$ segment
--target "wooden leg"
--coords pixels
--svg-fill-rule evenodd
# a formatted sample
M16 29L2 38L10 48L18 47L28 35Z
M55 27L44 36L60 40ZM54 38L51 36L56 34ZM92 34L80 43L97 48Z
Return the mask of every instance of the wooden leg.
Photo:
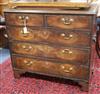
M79 85L81 85L81 90L84 91L88 91L89 89L89 84L85 82L79 82Z
M14 74L15 79L16 78L20 78L20 75L23 73L17 70L13 70Z

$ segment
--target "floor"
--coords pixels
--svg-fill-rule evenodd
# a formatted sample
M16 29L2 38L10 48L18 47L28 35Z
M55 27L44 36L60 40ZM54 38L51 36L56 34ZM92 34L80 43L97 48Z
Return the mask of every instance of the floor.
M6 59L10 57L9 49L8 51L8 49L4 49L0 48L0 64L1 64L6 60L8 60Z

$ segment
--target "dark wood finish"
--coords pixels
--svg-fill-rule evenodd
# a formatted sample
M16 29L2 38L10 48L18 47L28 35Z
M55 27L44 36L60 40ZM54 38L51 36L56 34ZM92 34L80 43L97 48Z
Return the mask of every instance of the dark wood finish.
M79 82L79 85L81 85L81 90L84 91L89 91L89 83L85 82Z
M16 13L18 14L14 13L11 13L13 14L6 13L6 23L10 25L24 25L25 20L26 21L26 25L31 26L43 26L43 16L41 15L37 15L33 14L35 15L31 14L26 14L20 13L22 14Z
M89 54L89 50L79 49L79 48L63 47L58 47L57 45L57 47L49 45L38 44L22 43L15 43L17 42L11 44L11 46L12 52L18 54L28 55L43 57L47 57L49 58L62 60L66 61L66 63L68 62L77 63L85 65L88 65L89 64L88 60L90 52Z
M96 49L98 57L100 58L100 17L98 17L97 20L97 24L98 28L96 36L97 36L96 39Z
M8 41L7 34L5 28L0 28L0 46L1 48L8 47Z
M20 78L20 77L22 73L23 72L21 72L17 70L13 70L14 77L16 78Z
M86 91L89 85L89 78L91 78L90 73L91 73L92 61L93 51L92 44L93 46L92 37L94 33L95 35L95 23L96 16L97 10L97 6L93 5L87 10L76 10L78 11L72 10L68 10L52 9L48 9L48 8L43 10L38 8L33 8L27 9L21 8L11 9L5 10L5 15L7 28L9 37L12 60L13 68L15 70L19 70L20 72L19 74L24 71L25 72L29 72L46 75L57 77L61 77L66 79L70 79L77 82L81 85L83 90ZM19 72L15 71L15 77L17 77L18 73Z
M100 57L100 30L98 30L96 36L97 37L96 40L96 49L99 59Z
M30 28L29 26L28 31L28 33L24 33L23 31L23 27L17 27L19 28L13 27L9 28L7 28L9 32L8 32L10 39L22 41L30 41L43 42L47 42L47 43L49 42L55 44L55 42L59 43L60 44L66 45L70 45L89 47L90 43L90 34L84 33L83 34L80 30L78 33L76 29L76 31L64 30L66 31L62 30L58 30L60 29L55 30L51 29L41 29L43 28L38 29Z
M33 59L27 58L23 57L25 58L21 57L15 57L14 55L13 60L14 64L16 68L21 69L27 70L30 71L37 72L45 74L54 75L65 77L75 78L80 79L84 79L84 80L88 79L88 68L84 68L84 67L77 66L70 64L55 63L49 61L45 61Z
M50 14L48 17L47 15L48 26L51 26L59 28L68 29L90 29L90 24L91 20L90 22L91 18L92 17L86 16L88 17L84 16L79 16L73 15L75 16L67 15L53 15L51 16Z

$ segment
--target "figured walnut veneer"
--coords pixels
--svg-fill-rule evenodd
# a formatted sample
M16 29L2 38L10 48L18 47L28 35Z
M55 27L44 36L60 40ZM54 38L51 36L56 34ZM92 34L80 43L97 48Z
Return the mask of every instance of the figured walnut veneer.
M30 10L28 9L11 9L5 10L5 15L6 21L7 31L9 38L9 44L11 52L12 62L15 78L20 77L20 74L27 72L35 73L40 74L68 79L78 82L82 87L83 90L87 91L89 87L89 81L93 72L92 72L91 68L93 64L92 60L93 52L92 44L93 46L92 37L95 33L96 28L95 21L96 17L95 15L97 10L95 6L91 6L91 8L87 10L76 10L78 11L73 10L69 10L43 9L45 10L40 9L36 9L34 8Z

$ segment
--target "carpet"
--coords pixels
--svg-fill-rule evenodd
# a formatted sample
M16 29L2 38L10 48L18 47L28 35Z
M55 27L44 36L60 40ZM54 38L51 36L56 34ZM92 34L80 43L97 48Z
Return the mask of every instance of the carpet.
M44 79L46 77L42 78L38 76L40 75L35 75L35 74L31 77L32 76L28 74L28 77L27 74L24 74L20 79L16 79L14 78L11 64L11 60L9 58L5 63L1 64L0 65L0 94L100 94L100 59L99 59L96 57L95 57L93 69L94 69L94 73L90 84L89 92L84 92L79 90L81 89L76 85L74 84L72 85L66 82L66 80L59 79L59 80L55 78Z

